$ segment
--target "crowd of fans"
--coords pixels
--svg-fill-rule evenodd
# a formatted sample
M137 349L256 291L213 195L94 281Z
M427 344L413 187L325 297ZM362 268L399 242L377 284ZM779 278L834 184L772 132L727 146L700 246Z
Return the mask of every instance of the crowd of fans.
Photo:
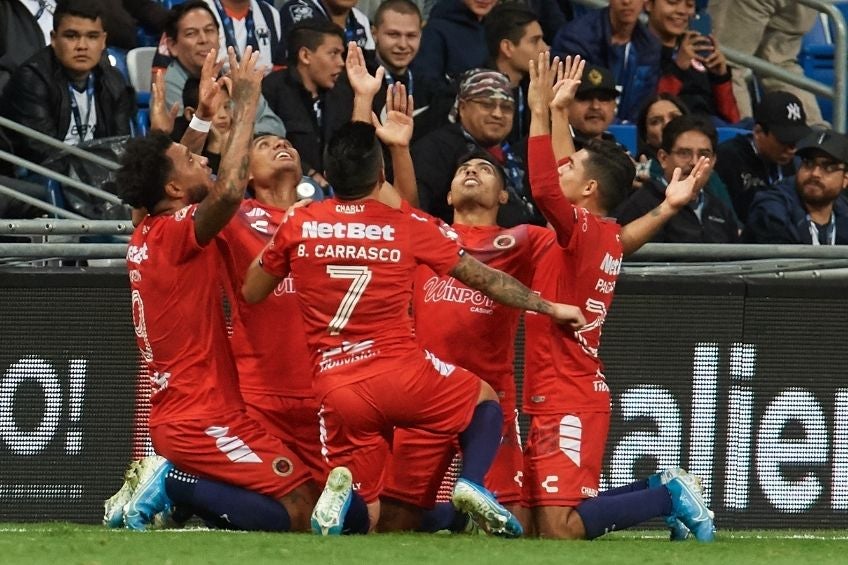
M301 152L303 175L326 195L332 191L323 171L324 146L353 113L353 93L342 62L349 41L362 47L370 73L381 69L385 87L375 98L373 112L378 116L385 114L386 86L401 82L415 101L415 135L412 148L421 208L449 222L453 213L445 199L457 159L470 151L488 151L504 169L510 198L498 217L504 228L524 223L545 224L532 199L527 180L528 62L542 51L563 58L580 54L588 63L569 115L578 147L594 138L614 139L608 128L617 122L636 125L639 145L632 157L640 170L631 195L613 214L624 224L658 202L675 166L690 171L699 156L709 157L714 165L701 196L655 237L658 242L724 242L841 243L847 240L848 204L840 196L848 181L848 140L827 127L813 96L772 80L763 82L764 95L752 104L744 70L730 67L721 48L725 43L794 69L801 36L812 26L811 10L792 2L747 0L738 4L713 0L705 9L694 0L611 0L607 8L592 11L563 0L506 1L488 0L277 0L188 0L171 8L152 0L0 0L0 87L3 116L71 145L135 133L136 97L126 78L105 57L106 47L135 48L140 28L162 36L153 72L164 72L166 110L150 109L151 126L171 130L177 140L191 117L205 55L216 48L223 64L227 46L239 53L252 46L266 70L255 125L257 132L284 136ZM57 152L52 147L7 129L0 146L39 164ZM232 122L225 109L214 121L205 153L213 164ZM45 199L37 180L2 163L3 183ZM0 216L36 216L40 211L8 200L0 201ZM751 131L718 145L716 126L743 126ZM760 13L751 32L738 30Z

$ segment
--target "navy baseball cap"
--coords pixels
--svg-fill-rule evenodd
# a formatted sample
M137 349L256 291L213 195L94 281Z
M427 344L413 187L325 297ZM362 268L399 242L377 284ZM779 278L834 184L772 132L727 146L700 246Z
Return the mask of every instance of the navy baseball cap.
M817 150L825 153L837 161L848 164L848 137L832 130L819 131L814 132L803 139L798 143L796 150L796 154L802 157L813 150Z
M754 111L754 118L755 122L764 126L782 143L789 145L795 145L812 131L806 121L807 117L802 103L795 95L784 91L772 91L765 94Z

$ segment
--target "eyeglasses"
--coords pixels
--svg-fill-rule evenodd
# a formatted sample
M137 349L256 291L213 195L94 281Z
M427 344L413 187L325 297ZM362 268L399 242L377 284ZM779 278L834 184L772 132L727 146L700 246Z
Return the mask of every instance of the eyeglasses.
M486 111L489 112L494 112L498 107L503 114L514 114L515 110L515 106L513 102L505 101L504 100L498 101L487 99L471 99L467 101L476 104Z
M711 150L702 150L695 152L694 150L686 148L671 150L671 154L682 159L691 160L694 158L699 158L703 157L708 159L712 159L715 153Z
M802 158L800 162L800 168L809 171L814 171L817 166L826 174L833 174L837 172L843 172L846 170L845 166L838 162L824 159L817 159Z

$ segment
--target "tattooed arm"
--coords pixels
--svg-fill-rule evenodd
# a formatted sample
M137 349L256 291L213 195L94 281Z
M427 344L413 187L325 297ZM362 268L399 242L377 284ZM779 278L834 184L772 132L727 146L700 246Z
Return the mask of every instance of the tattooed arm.
M449 274L468 286L479 290L498 302L508 306L534 311L548 315L558 323L565 324L576 330L584 326L586 322L580 309L574 306L551 302L542 298L524 285L509 275L500 271L489 267L475 259L468 254L464 254Z
M236 59L231 47L228 52L233 86L232 98L235 104L233 124L232 130L222 151L218 178L209 193L198 206L195 216L195 232L198 243L203 245L211 241L233 216L242 200L249 177L249 152L253 134L255 116L261 91L262 69L257 67L258 54L248 47L240 63Z

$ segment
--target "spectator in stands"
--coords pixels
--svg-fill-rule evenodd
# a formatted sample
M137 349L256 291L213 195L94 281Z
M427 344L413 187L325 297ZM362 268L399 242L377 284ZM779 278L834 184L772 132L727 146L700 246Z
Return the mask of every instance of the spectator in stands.
M371 25L367 16L356 7L358 0L289 0L280 9L283 31L284 45L288 45L288 36L297 23L310 19L320 19L329 21L340 27L344 32L344 45L352 41L365 51L368 58L372 58L375 48L375 44L372 34Z
M657 36L662 44L661 65L661 77L658 84L658 91L677 95L684 101L693 114L704 114L714 117L718 123L730 124L739 122L740 116L733 93L730 73L724 56L714 38L688 29L689 22L695 14L695 0L647 0L646 9L649 14L649 27Z
M205 0L215 17L218 25L219 35L218 42L220 46L233 47L239 60L248 45L260 53L259 62L269 72L276 66L282 66L285 62L285 52L284 45L281 41L282 33L280 13L266 2L258 0ZM219 52L219 60L226 60L226 47Z
M574 15L569 0L526 0L524 3L535 13L543 31L543 38L545 43L549 45L553 43L556 33L567 23L573 19Z
M711 15L717 40L722 44L749 55L754 55L781 67L790 73L803 76L803 71L797 61L803 37L814 25L817 15L816 9L792 0L711 0L707 8ZM816 97L809 92L769 77L761 77L760 82L766 91L775 90L791 92L802 101L810 125L814 127L829 127L823 118ZM742 119L751 116L753 107L746 79L747 69L733 67L732 71L733 77L733 90Z
M103 54L106 40L97 0L69 0L59 4L54 14L54 30L51 35L51 45L40 50L16 70L4 94L2 112L8 118L68 144L75 145L104 137L130 134L130 121L135 111L133 90L126 83L122 75L110 66ZM54 148L16 132L9 132L17 155L38 163L57 152Z
M185 82L190 77L199 78L206 55L213 49L219 49L219 34L218 25L213 13L204 0L191 0L173 7L165 29L168 49L174 58L168 66L165 77L166 89L166 103L169 108L175 104L182 110L182 94ZM266 133L285 137L285 129L281 120L269 107L264 97L260 97L256 118L255 131L259 133Z
M661 179L652 178L644 182L642 187L634 192L614 213L620 224L625 225L655 209L664 200L666 187L671 179L675 168L681 168L683 178L689 174L700 157L705 157L714 162L717 142L716 130L708 118L688 115L675 118L663 130L662 146L657 155L664 173ZM739 227L731 207L706 185L695 200L686 206L657 232L651 241L671 243L732 243L739 240ZM698 182L707 183L704 175Z
M271 108L281 117L288 133L287 138L299 153L304 174L312 178L326 191L329 186L324 176L323 157L325 145L340 127L350 121L353 108L353 94L344 74L344 33L342 29L330 21L320 19L304 20L295 26L287 36L288 68L273 72L264 79L262 88Z
M417 79L409 67L420 49L422 20L418 6L411 0L385 0L376 11L372 29L376 46L376 61L366 61L369 71L373 76L378 66L383 66L385 87L374 97L374 110L377 115L382 117L385 113L387 87L391 84L399 83L405 85L407 92L413 96L415 111L413 140L419 139L431 131L448 123L448 114L454 102L455 94L451 89L438 82ZM391 169L390 160L386 160L387 174Z
M56 5L55 0L50 0L43 3L37 0L0 0L0 94L1 96L12 74L18 66L44 47L50 44L50 38L53 27L53 15Z
M525 223L546 224L533 204L526 178L525 161L506 139L512 129L512 121L515 114L515 104L509 79L503 74L488 69L472 69L463 74L456 103L455 123L448 124L430 133L412 146L412 154L418 186L420 208L450 223L453 218L453 211L446 200L450 185L460 159L468 153L486 151L494 156L505 172L509 201L499 209L498 222L503 228Z
M819 132L812 132L797 145L796 153L800 159L797 175L784 180L773 187L756 193L750 208L743 238L745 242L779 244L848 245L848 203L840 196L848 186L848 136L829 130Z
M639 114L636 122L637 132L638 156L644 156L648 159L655 159L657 151L661 146L663 129L673 118L690 113L684 102L676 96L666 93L661 93L648 98Z
M620 95L617 116L622 121L635 122L643 101L655 92L660 74L661 45L656 36L638 19L646 0L611 0L609 6L600 10L593 10L565 25L557 34L552 47L552 53L563 58L567 55L579 55L588 62L611 70Z
M754 112L755 125L752 133L738 136L721 144L718 149L718 159L715 169L727 186L737 215L744 224L747 219L748 210L756 193L795 174L794 158L795 154L795 145L811 131L806 122L806 115L801 101L791 93L779 91L767 92Z
M616 111L616 98L618 93L613 75L608 69L594 65L587 64L584 69L582 81L569 108L569 119L573 132L575 147L579 150L591 139L603 139L615 142L615 137L606 130L614 122Z
M507 140L511 143L516 143L527 135L529 131L530 113L526 102L529 82L529 62L536 59L540 53L548 50L548 45L544 42L542 29L536 15L529 9L518 3L506 3L495 7L484 20L487 46L490 58L490 67L501 72L509 78L513 91L513 96L516 101L516 113L513 120L513 128Z
M164 29L170 11L160 3L153 0L99 0L101 5L101 11L104 27L107 33L107 46L129 50L138 46L138 26L143 26L152 32L161 33Z
M467 70L485 66L488 56L483 19L494 7L497 0L442 0L434 6L423 32L421 48L413 64L413 71L432 80L444 80L448 77L455 78Z
M212 169L213 173L217 173L224 145L231 129L233 117L231 97L228 88L221 88L218 92L213 103L212 107L217 109L210 121L210 128L201 155L208 159L208 166ZM171 136L172 140L180 141L198 109L200 79L192 77L185 82L182 99L184 113L175 122Z

